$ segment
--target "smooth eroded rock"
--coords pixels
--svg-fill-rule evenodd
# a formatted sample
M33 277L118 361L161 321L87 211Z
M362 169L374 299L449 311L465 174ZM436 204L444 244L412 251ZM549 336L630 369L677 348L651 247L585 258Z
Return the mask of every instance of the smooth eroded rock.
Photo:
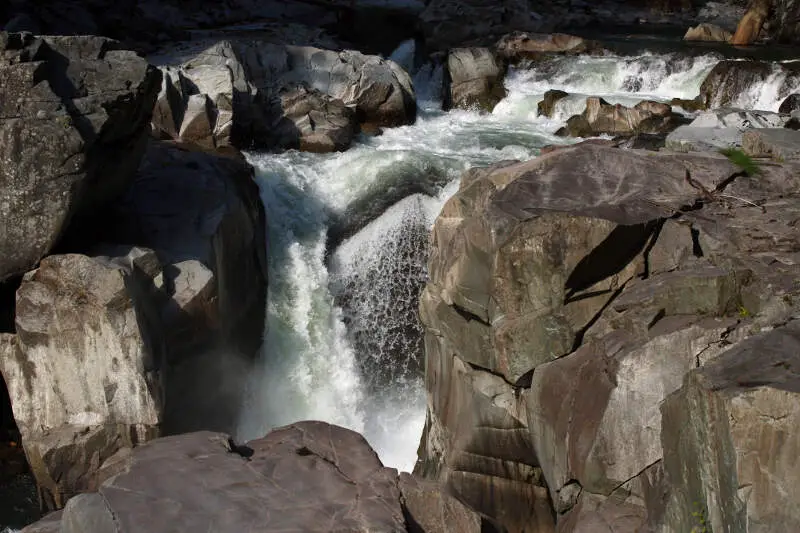
M238 446L224 433L200 432L158 439L138 448L118 462L115 475L104 482L97 492L82 495L71 500L61 516L60 533L79 533L124 530L132 533L206 530L237 532L253 530L268 532L300 531L317 532L340 531L371 531L429 533L493 531L479 515L431 483L418 481L410 476L382 466L377 456L360 434L321 422L299 422L270 432L263 438Z

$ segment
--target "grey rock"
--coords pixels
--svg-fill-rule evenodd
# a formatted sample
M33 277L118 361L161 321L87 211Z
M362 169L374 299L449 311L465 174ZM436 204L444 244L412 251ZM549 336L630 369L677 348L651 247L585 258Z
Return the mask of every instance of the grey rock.
M690 124L691 127L716 128L736 128L740 129L761 128L778 128L783 127L788 118L785 114L765 111L752 111L728 108L723 108L710 111L706 111L698 114Z
M61 519L61 533L111 532L119 530L156 533L178 530L248 531L256 523L258 531L372 531L407 532L402 500L426 528L407 531L475 531L476 514L431 486L421 486L406 476L399 482L396 470L383 467L374 452L360 435L349 430L319 422L300 422L274 431L262 438L237 447L225 433L200 432L159 439L138 448L120 461L119 473L105 481L96 493L82 495L70 501ZM428 514L433 498L441 502L441 515ZM422 494L430 494L431 500L420 502ZM472 529L452 529L457 526L466 526ZM113 527L107 524L113 516Z
M775 160L781 161L794 160L800 159L800 132L785 128L777 128L773 129L764 129L748 131L743 134L743 151L749 155L759 157L770 157Z
M118 44L107 39L94 37L58 37L36 38L28 34L0 33L0 116L0 158L5 162L0 172L0 207L3 223L0 227L0 280L23 273L36 265L68 231L71 222L102 209L126 190L140 161L146 142L151 109L158 91L159 72L131 52L120 50Z
M197 151L186 151L165 143L151 142L130 189L107 215L114 223L99 232L95 240L110 242L135 242L154 250L165 267L166 290L172 299L164 313L167 348L173 360L217 343L251 355L258 349L263 328L267 285L266 262L266 218L253 177L253 168L241 160L220 157Z
M60 509L75 493L93 488L93 473L100 463L123 446L130 446L157 436L162 415L164 392L161 383L164 353L157 321L157 298L152 276L139 266L155 255L151 252L140 253L135 249L115 262L78 255L51 256L44 259L38 269L26 275L17 293L16 331L11 349L0 361L0 369L8 387L16 421L25 443L26 454L47 507ZM48 399L54 396L59 399L56 403Z
M683 38L685 41L702 41L723 42L727 42L732 38L732 33L716 25L705 23L703 23L697 26L689 28Z
M185 62L176 72L166 69L171 83L162 87L153 126L163 136L198 145L206 150L233 147L241 149L255 147L298 147L315 151L345 150L357 131L356 123L368 130L412 123L416 116L416 104L412 82L407 73L391 61L353 51L338 52L305 46L284 45L258 41L221 41Z
M705 152L741 146L743 132L738 128L699 127L692 125L682 125L671 132L666 136L665 149L677 152Z
M798 499L799 475L793 450L798 446L798 435L795 429L800 419L797 396L800 391L800 330L796 320L786 325L753 337L732 348L707 365L690 373L682 387L668 398L662 407L664 462L671 488L667 520L677 530L690 530L697 522L700 515L714 531L791 531L800 527L800 516L792 503Z
M502 61L498 61L492 51L486 48L459 48L450 50L446 63L449 83L449 88L445 99L444 108L458 107L463 109L476 108L490 113L497 103L505 97L506 93L504 85L505 65Z

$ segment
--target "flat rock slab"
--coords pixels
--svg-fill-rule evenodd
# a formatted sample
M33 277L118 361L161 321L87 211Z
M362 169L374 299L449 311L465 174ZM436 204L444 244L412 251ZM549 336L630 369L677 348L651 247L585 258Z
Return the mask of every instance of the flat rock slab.
M800 131L796 131L784 128L771 128L748 131L743 134L742 141L743 151L749 155L757 157L770 157L776 160L783 161L800 159Z
M226 434L209 432L190 433L156 440L106 463L104 469L110 476L95 493L85 493L71 499L63 512L59 529L51 528L59 516L51 515L25 529L25 533L59 531L63 533L162 533L180 531L211 531L221 533L359 532L476 533L492 529L481 529L482 518L463 504L439 490L435 484L418 481L405 473L399 478L396 470L384 467L364 438L356 432L321 422L301 422L272 431L263 438L238 446Z

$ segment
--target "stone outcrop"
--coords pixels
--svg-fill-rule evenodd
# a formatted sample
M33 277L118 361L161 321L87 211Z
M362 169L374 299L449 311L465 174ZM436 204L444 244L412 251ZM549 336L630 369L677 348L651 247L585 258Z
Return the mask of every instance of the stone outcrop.
M558 531L690 531L693 510L714 518L714 530L746 531L741 524L773 531L796 528L794 510L778 513L777 508L796 491L797 466L788 464L791 440L777 442L771 420L777 419L787 439L793 439L791 406L799 404L798 389L793 385L795 341L778 343L774 365L758 365L761 348L748 349L746 358L735 354L760 334L796 320L800 306L797 262L800 240L792 222L800 215L800 186L794 176L800 167L793 159L764 166L752 177L719 153L685 154L623 150L595 142L553 150L529 162L500 164L464 174L459 192L447 202L433 229L429 281L421 299L420 314L425 327L428 416L416 472L439 480L461 499L513 531L548 531L543 519L556 522ZM723 375L732 389L766 389L763 404L737 399L722 381L700 379L704 374ZM723 425L747 412L740 427L730 431ZM774 450L776 462L759 469ZM698 404L710 415L697 418ZM726 466L739 463L738 475ZM705 508L691 510L693 500ZM772 503L769 494L784 494Z
M458 48L449 51L446 65L445 96L444 105L445 109L456 108L468 109L477 108L481 110L491 112L495 105L507 95L504 85L506 66L503 62L498 60L493 52L486 48Z
M87 254L56 255L45 258L38 269L26 275L17 293L16 334L4 338L5 353L0 362L30 464L47 508L60 508L76 493L96 488L98 466L111 455L158 436L165 428L193 426L229 427L242 398L225 398L219 382L231 379L225 364L198 358L206 352L224 348L216 358L252 357L261 342L266 300L265 219L250 165L239 161L152 143L129 191L121 199L97 214L70 244L87 248ZM214 387L199 381L200 364L220 366ZM101 242L129 243L147 247L90 244Z
M120 49L117 42L95 37L34 37L29 34L0 33L0 161L0 203L3 207L3 221L0 227L0 281L29 271L54 247L74 220L95 211L124 192L133 177L145 147L151 112L158 90L159 72L134 53Z
M274 431L262 438L237 446L226 434L203 432L158 439L129 453L112 458L102 468L106 479L96 492L83 494L71 500L60 517L45 518L50 524L60 521L61 533L85 533L89 531L113 531L120 527L128 531L157 533L178 530L248 531L257 523L259 531L372 531L430 533L475 533L494 530L489 522L452 497L430 484L383 466L375 453L358 433L320 422L300 422ZM43 531L38 524L32 524L24 532Z
M206 150L283 147L304 148L313 151L329 151L345 149L361 124L367 130L413 123L416 116L416 104L412 82L407 73L391 61L353 51L338 52L305 46L283 45L257 41L222 41L202 52L177 69L167 69L154 116L153 126L160 136L197 145Z
M251 166L242 161L179 149L166 143L151 142L131 187L123 198L102 215L114 221L112 227L100 230L92 238L98 241L132 243L155 250L165 267L169 292L176 304L162 313L164 321L170 323L166 337L171 359L177 359L210 345L222 344L252 356L260 345L264 319L267 285L266 262L266 217Z
M697 26L689 28L683 38L685 41L700 41L723 42L729 42L733 35L728 31L718 26L712 24L704 23Z
M544 95L544 97L542 101L537 104L537 115L552 118L555 108L557 102L569 96L567 92L559 90L548 90Z
M681 126L667 135L665 146L671 150L684 152L695 151L709 151L728 148L742 147L744 133L751 129L774 128L780 128L788 124L789 116L776 113L761 111L749 111L722 108L698 114L690 124Z
M517 63L524 60L533 60L555 54L572 55L592 53L604 53L600 43L572 35L559 33L546 34L515 32L504 36L496 43L497 54L511 63Z
M0 369L8 387L16 421L22 436L28 461L39 485L44 504L51 509L62 507L73 494L95 487L94 475L98 466L121 447L132 446L157 436L164 403L162 376L165 355L156 309L156 291L163 278L158 259L152 251L133 249L126 255L110 258L92 258L80 255L48 256L38 269L27 274L17 294L16 336L7 336Z
M744 133L742 143L743 151L747 154L756 157L767 157L780 162L791 160L800 160L800 131L795 131L783 128L765 129L747 131Z
M561 128L556 134L560 136L589 137L603 134L616 135L633 135L638 133L653 134L666 133L676 128L685 121L681 116L674 113L669 105L652 101L644 101L637 104L633 107L627 107L620 104L613 105L598 97L591 97L586 99L586 108L581 115L575 115L569 118L565 127Z
M763 83L772 76L776 75L775 80L781 80L781 85L776 88L777 94L786 94L800 83L800 71L785 65L756 61L742 61L724 60L715 65L702 84L700 90L700 98L707 108L737 107L739 99L749 91L752 87Z
M772 2L771 0L754 0L749 3L748 10L739 23L735 32L730 41L734 45L739 46L752 44L759 38L764 24L769 14Z
M795 451L800 444L797 428L800 423L800 404L797 397L800 385L800 321L794 320L788 324L745 340L706 365L689 373L680 389L672 393L662 405L664 466L672 487L666 512L668 521L679 531L690 531L702 519L707 528L716 531L745 531L752 532L793 531L800 528L800 513L794 503L800 499L800 471L797 466Z

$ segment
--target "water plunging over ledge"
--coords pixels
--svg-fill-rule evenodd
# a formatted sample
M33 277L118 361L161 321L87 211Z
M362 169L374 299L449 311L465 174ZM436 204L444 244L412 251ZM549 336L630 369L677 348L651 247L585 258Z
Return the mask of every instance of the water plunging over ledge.
M417 299L426 279L427 235L444 202L457 190L460 174L468 168L510 159L531 160L544 145L576 142L553 135L570 115L582 112L586 96L602 96L613 103L634 104L644 99L695 98L702 82L721 57L717 55L646 54L632 57L564 57L539 63L529 70L510 73L506 82L508 96L488 115L459 110L440 112L441 70L427 64L414 77L421 112L415 125L389 129L377 137L362 136L347 152L321 155L292 151L279 154L251 153L247 157L255 167L269 222L269 292L265 340L259 367L253 374L237 437L244 440L262 435L268 429L303 419L320 419L361 431L387 465L411 471L424 421L426 404L422 372L421 328L416 313ZM365 204L394 195L406 190L410 194L336 247L328 250L328 234L331 228L356 217ZM555 118L536 117L536 107L547 89L563 89L574 95L557 103ZM750 91L762 99L743 98L743 105L776 110L779 96L762 86ZM406 44L394 55L403 63L411 60L413 53Z

